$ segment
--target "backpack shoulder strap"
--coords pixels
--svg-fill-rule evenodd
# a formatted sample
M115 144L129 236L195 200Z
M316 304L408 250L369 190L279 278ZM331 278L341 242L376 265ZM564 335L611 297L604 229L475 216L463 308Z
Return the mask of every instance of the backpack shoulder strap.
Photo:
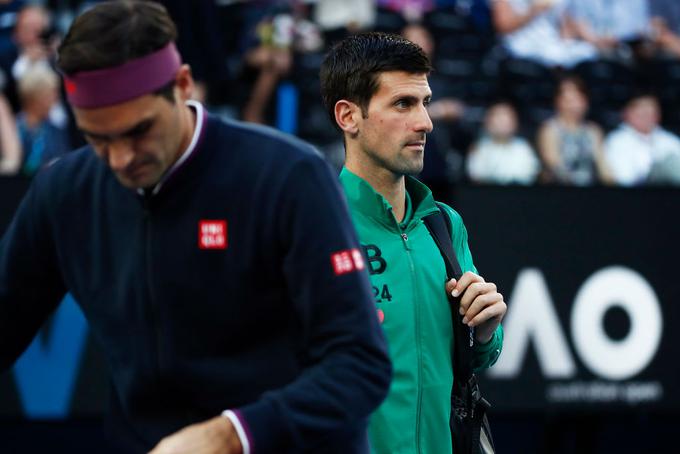
M445 262L448 278L460 279L463 274L456 256L452 241L452 226L450 218L441 204L437 202L439 212L425 217L423 220L430 234L437 245Z
M455 377L466 383L472 375L472 370L474 331L462 323L462 317L459 313L459 298L448 297L451 309L454 335L453 368ZM437 203L439 211L423 218L425 224L437 246L445 262L448 279L454 278L458 280L463 275L454 250L452 239L452 225L448 214L441 204Z

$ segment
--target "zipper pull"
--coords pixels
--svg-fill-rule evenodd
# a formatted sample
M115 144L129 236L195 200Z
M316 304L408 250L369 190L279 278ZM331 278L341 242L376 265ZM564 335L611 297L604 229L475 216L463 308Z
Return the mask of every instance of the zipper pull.
M410 250L411 250L408 240L408 235L405 233L401 233L400 235L402 238L403 243L404 247L407 251Z

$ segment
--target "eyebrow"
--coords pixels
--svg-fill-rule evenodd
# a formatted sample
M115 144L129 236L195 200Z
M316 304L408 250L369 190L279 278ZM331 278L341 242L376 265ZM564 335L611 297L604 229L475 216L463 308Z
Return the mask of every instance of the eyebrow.
M84 129L80 129L81 133L93 139L98 140L112 140L117 138L128 137L133 137L144 133L149 130L155 121L155 118L150 118L141 121L122 133L111 135L104 134L100 134L88 131Z
M409 102L410 103L418 103L421 99L417 97L412 95L397 95L393 97L393 102L404 100ZM431 99L432 95L432 93L430 93L422 99L425 101L427 101Z

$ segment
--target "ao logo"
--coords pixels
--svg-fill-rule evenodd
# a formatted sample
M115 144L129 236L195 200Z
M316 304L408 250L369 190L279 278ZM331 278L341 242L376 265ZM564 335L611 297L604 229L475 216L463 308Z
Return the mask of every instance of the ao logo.
M572 309L570 330L576 352L587 368L603 379L616 380L625 380L639 373L650 363L657 351L662 335L662 316L659 302L651 286L639 273L621 266L613 266L602 269L588 278L577 293ZM567 379L576 375L576 367L550 297L543 275L538 269L525 269L520 272L510 302L508 313L503 323L506 333L503 352L497 364L489 370L488 376L496 378L512 378L519 375L522 363L531 340L535 349L544 377L555 379ZM603 318L608 308L619 307L627 313L631 323L630 331L624 339L614 340L608 337L603 327Z

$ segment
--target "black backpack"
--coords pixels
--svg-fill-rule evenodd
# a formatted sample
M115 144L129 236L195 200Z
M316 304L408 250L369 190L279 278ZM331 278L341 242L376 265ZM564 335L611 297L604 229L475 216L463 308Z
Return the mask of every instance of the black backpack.
M454 454L494 454L495 450L486 411L490 408L489 402L482 397L476 377L472 369L474 338L474 330L463 324L459 311L460 297L455 298L448 294L452 315L454 338L454 348L452 354L454 381L451 396L451 410L450 425ZM439 211L424 218L424 222L440 251L446 265L447 279L460 279L462 272L453 247L451 219L438 202Z

